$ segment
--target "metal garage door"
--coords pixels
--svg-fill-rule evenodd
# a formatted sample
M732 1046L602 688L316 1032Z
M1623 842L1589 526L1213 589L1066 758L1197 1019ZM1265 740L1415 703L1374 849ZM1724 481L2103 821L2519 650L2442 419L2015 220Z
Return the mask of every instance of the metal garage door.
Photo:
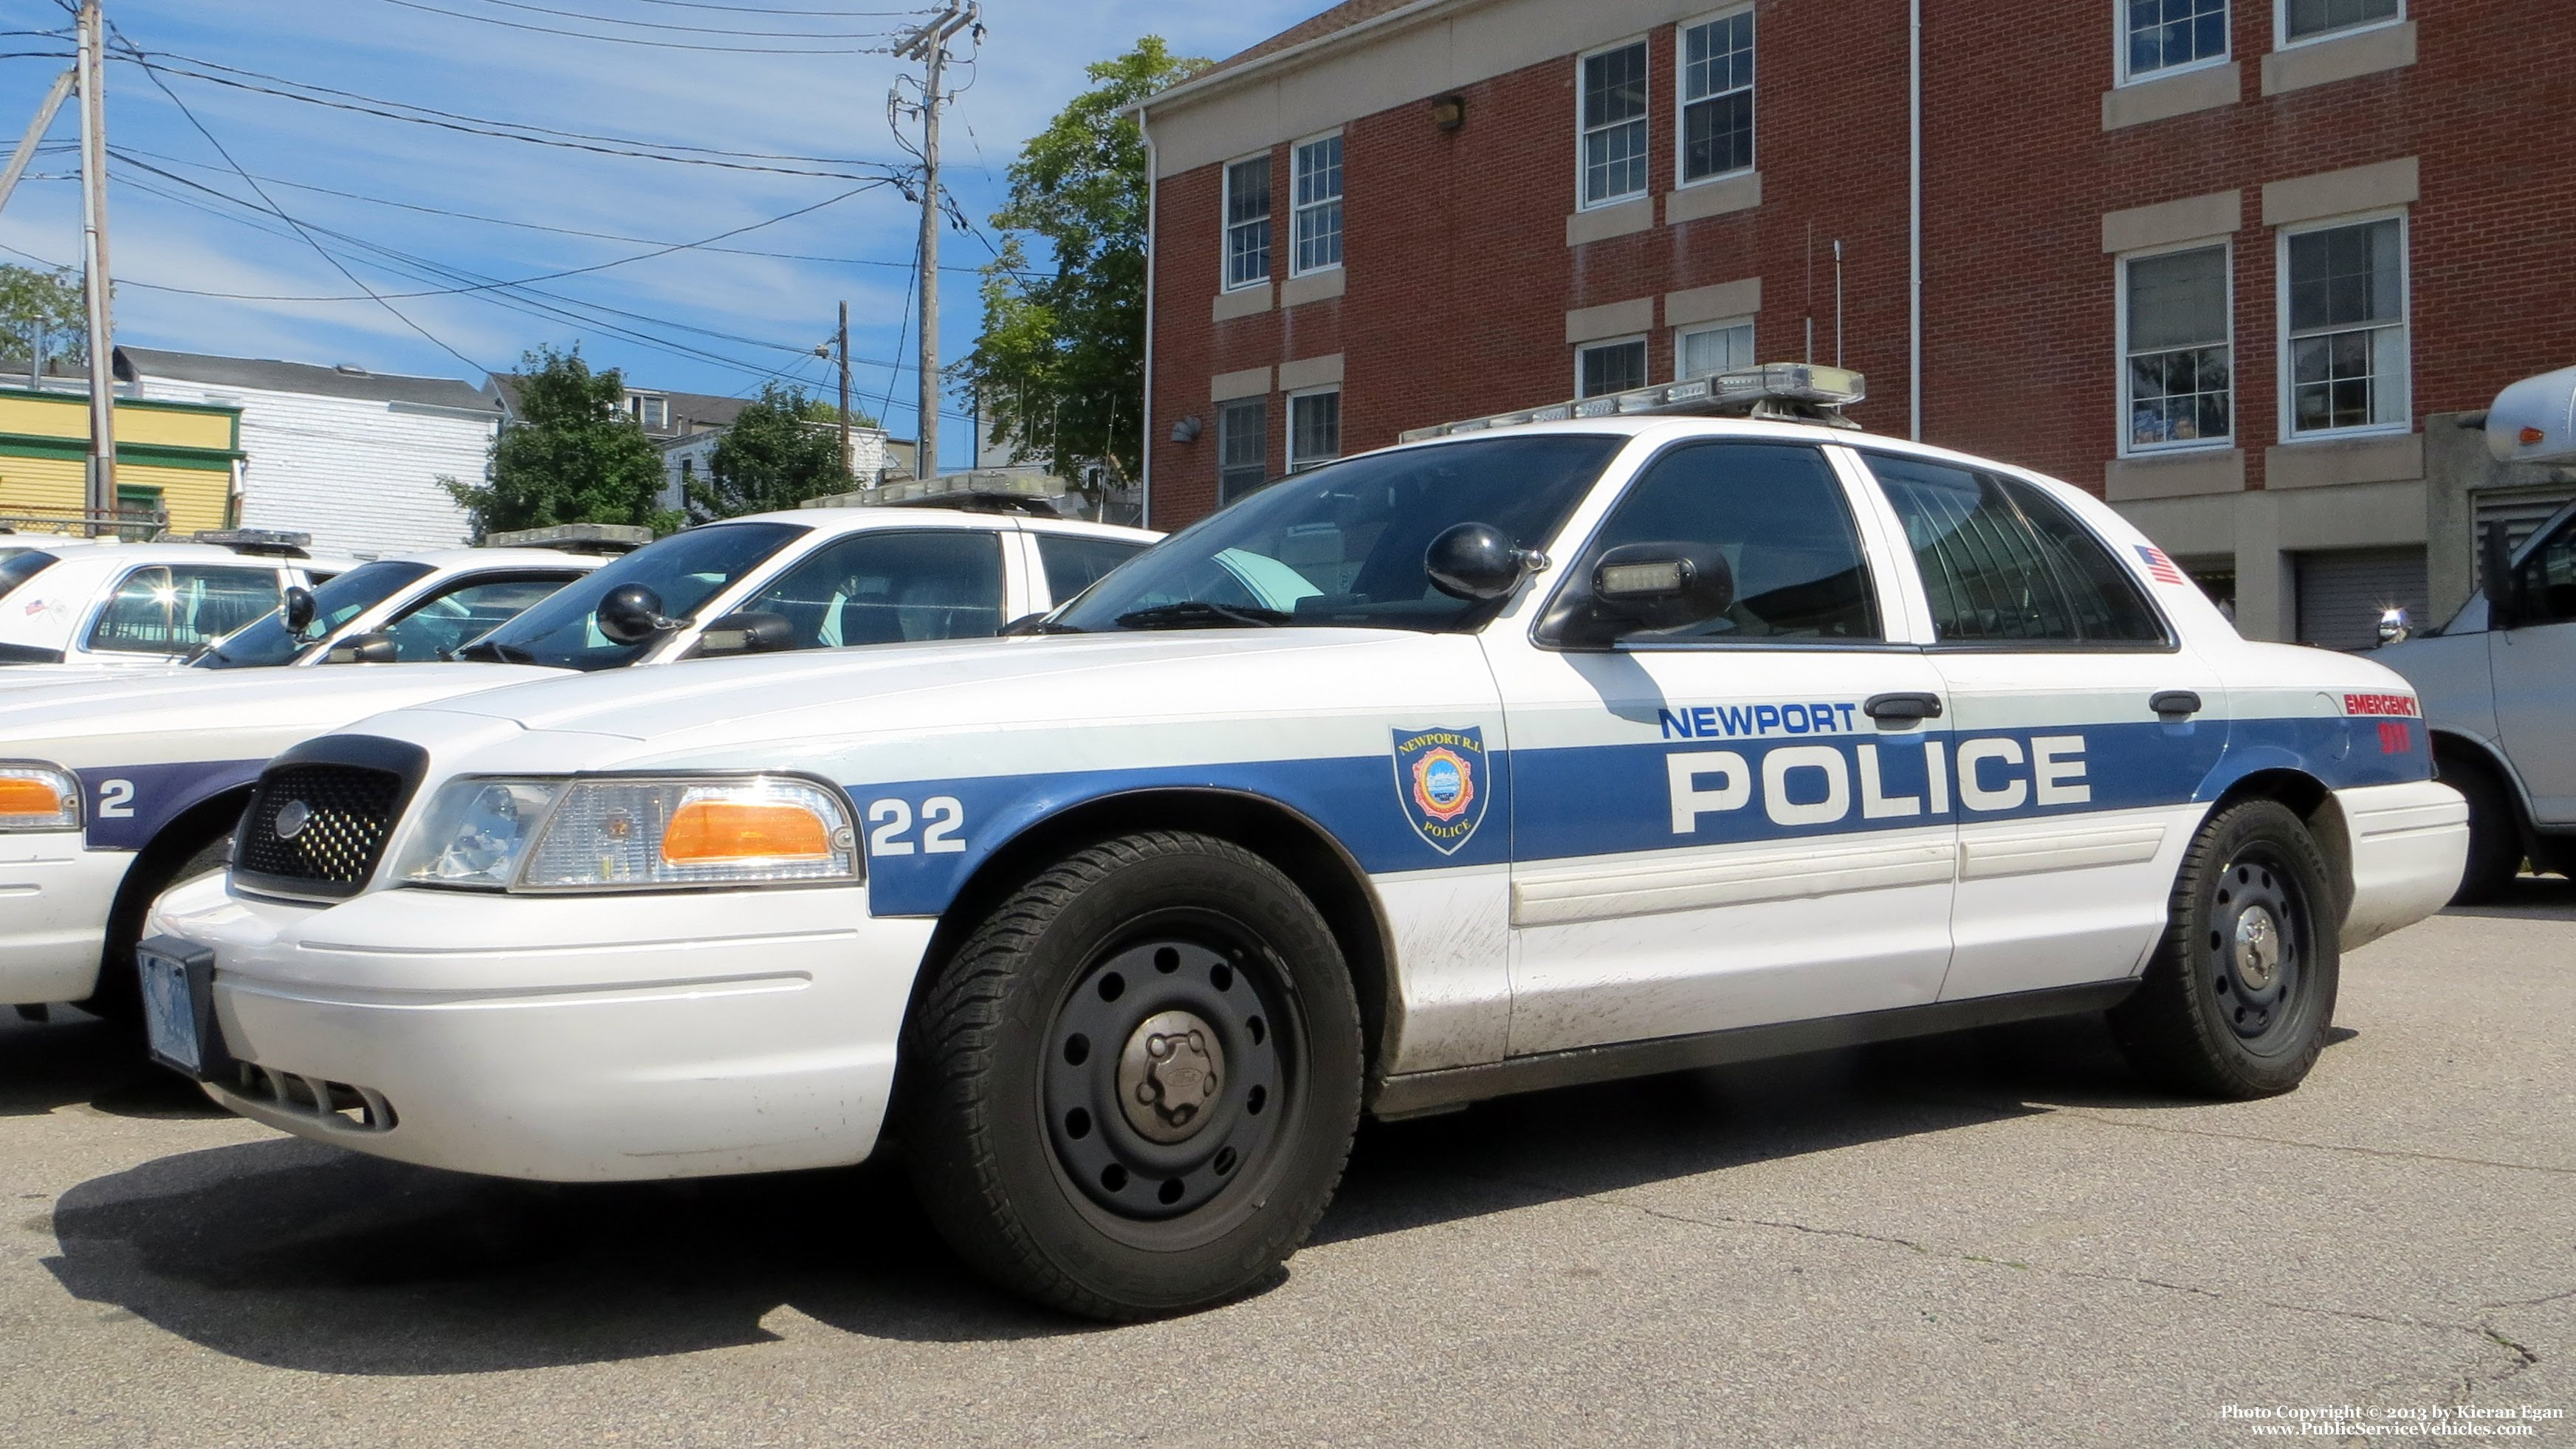
M2375 647L2377 622L2383 609L2393 606L2406 608L2419 626L2424 622L2428 591L2426 553L2421 546L2309 552L2296 555L2298 641L2346 651Z

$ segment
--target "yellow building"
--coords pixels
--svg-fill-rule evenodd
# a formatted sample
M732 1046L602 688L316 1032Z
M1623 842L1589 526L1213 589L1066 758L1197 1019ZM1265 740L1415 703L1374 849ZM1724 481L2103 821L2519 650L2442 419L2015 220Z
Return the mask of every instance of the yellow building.
M168 510L170 532L176 536L229 525L242 461L239 408L122 398L114 400L118 508L140 512ZM0 514L77 518L85 504L85 464L89 441L87 397L82 394L0 388Z

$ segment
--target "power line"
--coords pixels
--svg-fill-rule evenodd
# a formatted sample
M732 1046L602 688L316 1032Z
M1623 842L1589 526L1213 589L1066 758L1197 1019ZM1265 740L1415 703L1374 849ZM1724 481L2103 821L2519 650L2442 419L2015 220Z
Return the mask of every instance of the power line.
M726 35L754 38L778 38L812 40L841 39L887 39L886 32L784 32L745 30L729 26L692 26L591 14L526 3L522 0L483 0L487 3L510 9L606 24L688 33Z
M709 3L705 0L634 0L634 3L657 4L679 8L730 13L799 16L818 18L888 18L910 16L925 13L919 10L887 11L818 11Z
M793 55L846 55L886 53L883 48L819 48L729 47L605 35L526 23L442 8L415 0L382 0L388 4L418 11L524 31L653 48L723 54Z

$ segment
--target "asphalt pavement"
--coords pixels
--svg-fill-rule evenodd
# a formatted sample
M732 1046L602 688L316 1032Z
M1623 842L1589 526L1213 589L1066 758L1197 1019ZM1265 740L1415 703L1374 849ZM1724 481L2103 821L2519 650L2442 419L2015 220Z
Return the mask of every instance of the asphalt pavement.
M2125 1071L2096 1022L2043 1024L1494 1102L1454 1116L1368 1127L1320 1235L1267 1290L1209 1314L1115 1330L1056 1318L982 1286L943 1248L888 1167L696 1184L552 1189L407 1168L286 1138L214 1111L180 1081L125 1059L110 1029L76 1017L0 1031L0 1444L60 1446L1022 1443L1259 1444L1719 1443L1898 1445L2233 1444L2337 1424L2354 1437L2576 1444L2576 943L2576 883L2526 880L2506 906L2449 913L2347 958L2335 1041L2302 1091L2259 1103L2216 1105L2155 1095Z

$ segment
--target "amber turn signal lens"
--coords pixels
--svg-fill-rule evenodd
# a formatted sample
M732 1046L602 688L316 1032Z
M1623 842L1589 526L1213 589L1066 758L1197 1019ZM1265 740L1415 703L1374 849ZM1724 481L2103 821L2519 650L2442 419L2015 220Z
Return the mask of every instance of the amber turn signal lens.
M56 816L64 810L64 802L54 786L43 780L20 777L0 776L0 816Z
M665 863L681 866L759 860L802 861L830 859L830 828L824 820L803 805L700 798L683 804L673 814L663 836L661 851Z
M2537 427L2527 426L2520 430L2519 439L2520 443L2527 446L2539 444L2545 440L2545 434L2543 430Z

